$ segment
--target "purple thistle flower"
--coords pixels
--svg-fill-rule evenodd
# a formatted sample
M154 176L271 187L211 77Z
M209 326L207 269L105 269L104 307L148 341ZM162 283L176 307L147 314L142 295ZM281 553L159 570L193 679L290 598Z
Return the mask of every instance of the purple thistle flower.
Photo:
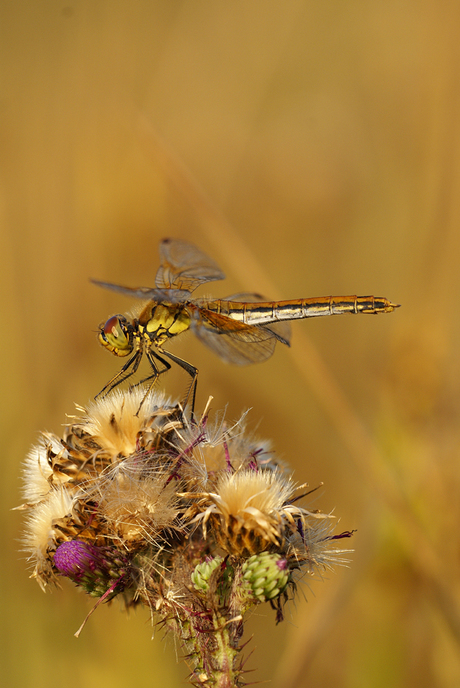
M56 550L54 557L54 565L61 575L66 576L92 596L100 597L112 588L109 600L122 591L125 587L129 566L128 560L114 548L108 547L100 547L78 540L63 542Z

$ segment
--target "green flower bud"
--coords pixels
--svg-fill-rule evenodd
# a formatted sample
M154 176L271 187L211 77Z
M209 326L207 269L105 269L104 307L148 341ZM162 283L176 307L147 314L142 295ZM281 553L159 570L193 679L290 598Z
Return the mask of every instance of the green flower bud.
M242 568L243 574L243 579L251 590L253 595L260 601L265 601L273 599L277 597L285 590L290 578L290 572L288 567L287 560L276 553L271 553L266 551L259 554L251 556L244 564Z
M223 560L219 555L213 558L209 558L197 565L191 575L191 579L195 589L203 592L207 592L209 588L209 584L208 582L212 574L218 566L220 566Z

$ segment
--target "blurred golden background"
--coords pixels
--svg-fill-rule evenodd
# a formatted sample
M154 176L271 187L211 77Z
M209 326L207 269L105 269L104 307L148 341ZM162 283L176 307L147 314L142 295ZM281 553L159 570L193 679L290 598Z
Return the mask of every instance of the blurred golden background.
M460 685L459 492L460 326L456 308L460 293L459 47L460 5L444 0L398 3L322 0L148 1L19 2L0 5L1 91L0 272L2 304L1 425L3 454L1 675L5 686L45 688L182 686L187 674L171 641L157 629L153 640L147 609L125 616L116 602L95 612L78 641L72 636L93 603L69 585L46 596L28 576L26 564L17 552L23 515L9 510L20 503L20 463L41 429L58 432L76 403L86 404L118 369L119 363L97 344L98 323L133 306L129 299L91 286L89 277L131 285L152 285L158 262L158 240L167 235L195 242L222 266L228 280L211 286L215 296L250 290L285 299L334 294L375 294L403 304L392 316L327 318L294 323L291 350L280 345L268 363L247 368L228 367L190 336L179 337L171 349L200 368L198 409L212 393L214 410L227 406L230 420L251 406L249 422L294 467L298 482L325 483L314 506L336 511L340 530L354 529L352 563L302 587L279 627L268 605L260 606L247 625L249 681L271 680L272 687L456 687ZM175 370L164 381L171 396L181 396L185 374Z

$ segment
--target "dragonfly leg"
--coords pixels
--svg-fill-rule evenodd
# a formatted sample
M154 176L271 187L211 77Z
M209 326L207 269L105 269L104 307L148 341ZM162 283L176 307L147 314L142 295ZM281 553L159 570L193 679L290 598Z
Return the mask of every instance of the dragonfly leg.
M104 387L95 397L95 399L105 396L117 386L130 377L135 374L139 366L142 355L142 349L138 348L133 355L125 364L122 368Z
M150 381L150 383L147 390L135 415L138 416L141 409L147 397L161 375L169 370L172 366L169 363L152 350L146 350L146 356L153 371L152 374L144 378L131 387L137 387L137 386ZM156 363L155 358L162 363L164 367L160 370Z
M152 351L146 351L146 356L151 366L153 373L142 379L131 387L135 387L151 380L154 380L149 387L149 391L154 384L161 375L171 369L171 365L157 354ZM156 359L164 365L164 369L159 369L154 359Z
M196 395L198 373L198 369L188 362L165 350L161 349L161 353L169 358L185 370L189 374L192 379L190 385L184 398L183 405L184 410L189 400L191 403L191 417L193 420Z

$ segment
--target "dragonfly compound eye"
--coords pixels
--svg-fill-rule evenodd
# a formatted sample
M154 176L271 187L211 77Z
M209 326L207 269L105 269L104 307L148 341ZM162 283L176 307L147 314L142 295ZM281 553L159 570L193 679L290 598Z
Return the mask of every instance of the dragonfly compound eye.
M121 357L129 355L133 349L132 338L127 320L122 316L113 316L100 328L99 337L99 341L103 346L116 355Z

